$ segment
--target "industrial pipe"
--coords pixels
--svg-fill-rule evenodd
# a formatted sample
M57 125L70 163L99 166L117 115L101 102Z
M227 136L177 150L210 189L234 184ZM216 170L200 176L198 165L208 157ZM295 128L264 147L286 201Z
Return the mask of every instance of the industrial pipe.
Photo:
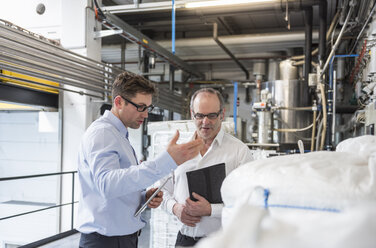
M333 71L333 79L334 77L333 84L333 108L332 119L331 140L332 148L335 141L335 134L336 116L336 86L337 82L336 80L337 78L336 71Z
M368 16L368 17L361 30L358 35L356 40L350 52L351 55L356 46L365 29L365 28L368 24L376 8L376 2L375 2L373 7L369 15Z
M316 101L314 99L314 107L315 107L313 111L313 124L312 128L311 145L311 152L314 151L315 144L315 140L316 126L317 109L315 105L316 105Z
M175 0L172 0L172 35L171 39L172 45L172 54L175 55L175 18L176 9ZM172 94L173 94L175 85L175 69L170 63L169 72L169 89L171 93ZM169 120L173 120L173 112L170 108L169 113Z
M170 64L169 71L169 89L171 93L172 95L174 91L175 79L175 68L171 65ZM169 111L169 120L173 120L173 112L170 108Z
M249 73L248 71L240 61L232 54L230 50L219 41L218 36L218 27L217 23L213 23L213 38L216 43L231 57L234 61L244 72L248 81L249 77Z
M304 74L304 78L306 83L308 84L308 80L309 74L311 71L311 64L312 58L311 54L312 46L312 30L313 12L312 7L307 7L304 11L305 32L305 53ZM320 31L320 36L321 34L321 29Z
M322 131L321 136L320 150L322 150L325 142L325 137L327 125L327 114L326 103L325 90L323 85L320 81L319 86L322 98L322 102L323 118L323 127Z
M312 128L313 124L313 123L308 126L303 128L297 129L292 128L288 129L273 129L273 131L284 132L300 132L305 131L311 128Z
M279 107L275 109L282 110L287 110L302 111L312 111L315 109L312 107Z
M327 36L326 38L327 22L327 1L325 0L321 1L320 0L319 9L319 20L320 25L319 32L319 63L320 67L321 67L326 55L326 42Z
M332 20L331 24L326 34L326 40L328 40L332 33L340 15L340 11L337 11L335 15ZM299 55L291 57L292 60L301 60L305 58L305 56L303 55ZM318 47L314 49L311 54L313 56L317 54L319 50L319 47Z
M340 58L357 57L360 55L354 54L350 54L348 55L336 55L331 58L329 66L329 77L328 98L328 114L329 118L332 117L329 121L328 126L332 126L332 129L328 128L327 135L327 137L332 137L331 141L333 144L333 140L335 120L336 109L335 102L335 93L336 95L335 88L336 88L334 82L336 78L334 77L333 72L333 66L335 58Z
M328 66L330 61L334 54L337 49L338 46L342 38L344 32L346 28L348 22L353 11L354 7L354 5L351 5L350 9L347 15L346 19L337 39L326 61L324 66L321 71L320 78L323 76Z
M158 2L151 2L139 3L137 7L133 4L120 5L110 6L102 6L101 8L105 13L118 14L131 13L154 12L163 12L171 9L171 5L169 1L160 1ZM274 0L274 1L251 3L244 5L230 5L225 8L223 8L225 13L229 8L234 13L241 12L241 13L254 11L267 10L273 10L280 9L285 12L286 6L286 0ZM319 4L323 0L288 0L288 9L292 11L301 10L302 8ZM180 0L176 2L176 9L188 9L184 6L188 3L193 2L190 0ZM218 9L214 10L211 8L200 8L200 12L203 15L209 15L213 13L218 13Z
M234 128L234 132L236 136L237 134L237 106L238 90L238 84L237 82L233 82L234 90L234 94L233 111Z
M318 126L316 138L315 151L318 151L320 147L319 148L320 144L320 139L322 131L323 124L323 120L321 120Z
M327 68L338 47L343 35L354 8L355 3L354 5L353 1L349 4L351 5L348 13L344 23L337 39L326 61L324 66L322 68L320 75L320 91L323 87L321 82ZM330 128L327 131L326 129L328 126L329 128L331 123L331 119L329 117L329 121L327 124L327 113L326 104L324 100L325 99L324 92L322 92L323 110L323 117L325 122L323 124L323 128L320 147L320 151L323 147L325 139L325 137L326 131L327 133L327 141L328 149L330 148L329 144L330 134ZM332 99L329 99L329 95L332 95L332 89L330 89L328 93L328 99L329 113L332 113Z
M61 90L79 94L80 95L86 95L92 97L99 98L103 98L103 96L91 94L84 91L71 90L71 89L63 87L56 86L48 84L46 84L22 78L10 76L8 75L0 74L0 79L17 80L17 81L41 86L46 87L53 89Z

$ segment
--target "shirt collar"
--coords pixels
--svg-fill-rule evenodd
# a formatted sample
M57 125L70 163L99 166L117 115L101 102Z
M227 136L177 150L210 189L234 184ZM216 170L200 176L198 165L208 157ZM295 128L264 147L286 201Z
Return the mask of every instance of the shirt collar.
M224 132L222 128L220 130L213 141L213 142L217 142L219 146L222 144L223 138L224 136Z
M127 139L128 135L128 131L127 129L119 118L114 115L111 111L108 110L107 109L103 115L103 118L107 119L110 123L114 125L122 135L123 134Z
M223 140L224 134L224 132L222 128L220 130L213 141L212 145L215 141L216 142L219 144L217 145L221 145ZM197 130L192 137L191 141L192 140L194 140L196 136Z

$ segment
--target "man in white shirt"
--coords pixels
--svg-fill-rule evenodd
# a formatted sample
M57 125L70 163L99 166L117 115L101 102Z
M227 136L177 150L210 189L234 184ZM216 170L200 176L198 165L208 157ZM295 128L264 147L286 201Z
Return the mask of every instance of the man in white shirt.
M174 173L174 180L170 181L165 187L164 199L162 203L162 208L168 212L177 216L183 225L177 236L176 247L189 247L194 245L201 238L217 230L221 227L221 213L223 204L212 204L200 195L193 193L193 197L198 201L192 201L189 197L189 193L186 172L202 168L221 163L225 163L226 175L236 168L240 165L253 160L252 155L248 147L239 140L231 135L224 132L221 128L222 121L225 115L224 102L220 92L211 88L204 88L195 92L192 97L190 106L192 119L195 121L196 131L192 139L201 138L204 142L204 146L196 157L183 163Z

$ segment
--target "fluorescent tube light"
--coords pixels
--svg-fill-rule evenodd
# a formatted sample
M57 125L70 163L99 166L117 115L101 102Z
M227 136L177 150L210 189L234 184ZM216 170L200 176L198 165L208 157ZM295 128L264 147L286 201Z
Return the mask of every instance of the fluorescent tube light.
M185 4L185 8L191 8L210 7L227 5L244 4L255 3L272 2L276 0L214 0L212 1L203 1L189 2Z

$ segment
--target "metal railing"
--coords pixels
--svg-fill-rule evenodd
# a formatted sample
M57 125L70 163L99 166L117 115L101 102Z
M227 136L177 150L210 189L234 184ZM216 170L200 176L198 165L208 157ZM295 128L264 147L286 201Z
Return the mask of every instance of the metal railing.
M34 213L64 206L71 205L71 229L73 229L74 217L74 204L79 202L78 201L74 201L75 183L75 175L78 171L68 171L66 172L50 173L44 174L28 175L24 176L10 177L6 177L0 178L0 182L5 181L34 178L52 176L63 175L68 174L72 174L72 197L71 202L55 205L31 211L21 213L4 217L0 218L0 221L7 219L14 218L16 217Z

